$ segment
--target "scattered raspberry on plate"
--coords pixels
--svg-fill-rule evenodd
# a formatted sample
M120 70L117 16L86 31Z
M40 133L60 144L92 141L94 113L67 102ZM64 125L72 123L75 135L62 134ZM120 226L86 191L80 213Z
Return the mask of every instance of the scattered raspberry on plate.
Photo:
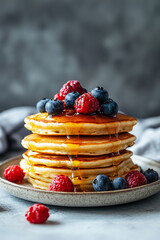
M125 178L126 180L127 188L132 188L147 184L147 180L145 176L141 173L138 171L132 171L128 173Z
M5 179L11 182L17 183L18 182L22 182L24 178L25 174L21 168L17 165L12 165L5 169L4 174Z
M53 179L50 185L50 186L49 190L52 191L68 192L73 192L74 190L74 186L72 182L69 177L68 177L64 175L56 175Z

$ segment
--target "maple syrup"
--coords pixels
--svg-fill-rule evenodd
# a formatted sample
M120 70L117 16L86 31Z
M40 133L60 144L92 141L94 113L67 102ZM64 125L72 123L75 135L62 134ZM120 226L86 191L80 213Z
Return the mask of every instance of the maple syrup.
M74 112L70 113L68 112L64 112L60 115L47 117L49 116L47 115L49 114L45 113L38 114L32 118L38 121L46 122L65 123L91 123L97 124L110 123L115 122L119 124L119 122L124 121L131 121L135 120L134 118L120 113L113 117L106 116L101 114L93 114L87 115L79 114Z

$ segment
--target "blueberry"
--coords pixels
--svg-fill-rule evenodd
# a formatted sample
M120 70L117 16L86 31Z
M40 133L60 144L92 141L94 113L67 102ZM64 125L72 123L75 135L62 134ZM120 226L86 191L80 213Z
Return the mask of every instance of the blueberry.
M149 168L149 169L144 172L144 176L146 177L147 181L147 183L151 183L156 181L160 178L159 177L158 173L154 170Z
M100 105L105 102L108 98L108 92L104 89L102 88L104 87L97 87L91 91L91 95L93 96L98 100Z
M45 98L37 102L36 107L38 112L42 112L41 113L45 112L45 107L46 103L50 100Z
M80 96L79 92L78 92L74 91L76 92L71 92L66 95L65 98L65 103L68 108L74 108L74 104L76 99Z
M111 186L112 184L112 189L115 190L125 189L126 187L126 180L124 178L120 177L116 178L112 181Z
M105 115L108 116L112 116L116 115L118 111L118 107L117 103L113 101L113 100L109 98L108 100L103 103L100 107L100 112Z
M57 99L53 100L49 100L46 105L45 108L45 109L48 114L57 115L61 114L63 110L63 102Z
M93 180L92 184L95 191L106 191L110 188L111 184L111 180L105 175L97 175L95 179Z

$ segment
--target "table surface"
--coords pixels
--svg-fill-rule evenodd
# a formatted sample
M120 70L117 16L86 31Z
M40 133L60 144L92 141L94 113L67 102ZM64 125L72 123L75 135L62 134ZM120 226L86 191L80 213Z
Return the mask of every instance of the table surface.
M45 238L52 237L52 239L68 239L73 240L85 239L89 240L100 239L110 239L112 240L117 239L130 240L138 238L147 240L154 239L159 239L160 233L160 193L157 194L147 199L128 204L109 207L85 208L71 208L48 206L50 210L50 216L48 220L45 224L37 225L31 224L27 222L24 216L27 208L33 204L33 202L22 200L12 196L0 189L0 240L16 240L21 237L25 240L28 239L41 240ZM0 162L6 159L20 154L18 151L11 152L12 151L0 156Z

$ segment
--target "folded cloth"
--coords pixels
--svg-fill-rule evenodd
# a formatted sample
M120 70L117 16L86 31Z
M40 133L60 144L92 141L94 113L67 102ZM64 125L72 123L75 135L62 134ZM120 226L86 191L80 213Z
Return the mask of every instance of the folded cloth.
M2 112L1 114L0 112L0 154L4 153L8 148L9 147L17 148L21 148L21 139L30 132L24 128L24 118L29 115L34 114L36 111L36 109L32 107L17 107Z
M149 158L160 162L160 117L158 116L159 117L155 117L144 119L140 119L137 124L134 128L132 132L132 134L136 135L137 139L134 146L133 146L129 149L135 154L147 157Z

